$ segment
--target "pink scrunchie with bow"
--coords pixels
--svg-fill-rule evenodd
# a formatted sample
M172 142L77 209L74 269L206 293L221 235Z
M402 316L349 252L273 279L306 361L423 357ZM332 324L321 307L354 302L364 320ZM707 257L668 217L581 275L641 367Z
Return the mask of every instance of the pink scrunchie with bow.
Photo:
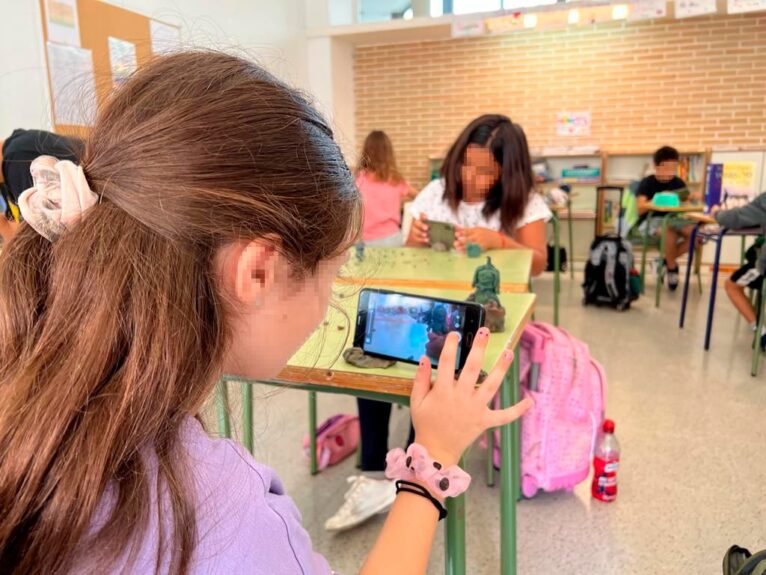
M65 231L81 220L83 214L99 201L99 197L90 188L82 168L67 160L60 161L53 156L40 156L31 163L30 170L33 178L34 186L24 191L19 198L19 209L25 221L42 236L53 242Z

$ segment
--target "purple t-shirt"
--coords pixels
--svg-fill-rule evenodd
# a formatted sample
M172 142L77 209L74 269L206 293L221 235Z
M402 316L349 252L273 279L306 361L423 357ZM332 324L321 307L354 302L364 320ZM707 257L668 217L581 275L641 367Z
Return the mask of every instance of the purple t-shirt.
M291 499L285 495L283 487L274 471L255 462L249 453L231 440L213 439L208 436L199 422L190 417L184 423L180 431L182 444L186 450L193 479L198 541L194 551L190 575L239 574L288 575L327 575L331 572L325 559L313 551L308 534L302 527L300 514ZM151 513L147 532L137 549L137 559L131 566L130 573L154 573L158 551L160 514L156 509L170 509L167 494L162 489L159 498L156 487L157 467L156 457L150 454L146 457L151 489ZM93 551L84 547L72 573L103 573L95 563ZM107 491L94 521L94 529L102 525L113 500L113 493ZM125 573L128 552L110 573ZM165 552L160 573L167 573L170 556ZM165 524L170 527L169 513L163 513Z

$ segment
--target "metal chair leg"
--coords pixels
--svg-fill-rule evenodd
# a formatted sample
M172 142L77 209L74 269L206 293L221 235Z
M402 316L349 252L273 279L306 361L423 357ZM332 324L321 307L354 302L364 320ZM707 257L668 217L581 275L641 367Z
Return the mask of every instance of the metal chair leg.
M751 374L754 377L758 375L762 351L760 345L760 339L764 321L764 300L766 300L764 296L764 289L766 289L766 275L762 281L761 290L757 297L758 304L757 313L758 321L755 336Z

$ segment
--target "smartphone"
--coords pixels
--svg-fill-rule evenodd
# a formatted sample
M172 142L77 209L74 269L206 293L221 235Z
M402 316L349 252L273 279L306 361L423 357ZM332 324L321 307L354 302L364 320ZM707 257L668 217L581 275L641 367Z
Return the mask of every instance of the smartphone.
M430 246L434 246L436 244L443 244L447 250L451 250L453 248L455 240L455 225L445 222L426 220L425 222L429 227L428 233Z
M462 369L479 328L484 324L484 308L476 303L441 299L377 289L363 289L360 293L355 329L354 345L363 349L367 355L417 364L423 355L428 356L433 367L437 365L447 334L453 331L459 333L460 341L457 355L456 370Z

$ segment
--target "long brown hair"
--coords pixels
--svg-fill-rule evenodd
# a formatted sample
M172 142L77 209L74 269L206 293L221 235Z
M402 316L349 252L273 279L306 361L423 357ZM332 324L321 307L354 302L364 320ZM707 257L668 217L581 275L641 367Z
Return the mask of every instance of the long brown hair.
M488 148L501 169L501 174L486 198L483 213L486 218L499 211L502 229L511 235L515 230L515 224L522 217L529 198L533 191L534 179L531 166L531 159L526 136L520 125L513 123L509 117L496 114L489 114L478 117L467 126L450 148L441 169L441 174L445 181L444 199L448 202L452 209L456 211L463 197L462 169L467 147L473 144Z
M142 68L115 94L100 113L88 140L82 164L91 187L102 199L78 224L52 244L24 225L0 259L0 564L4 573L65 573L82 546L106 568L119 558L135 556L150 517L149 483L141 452L153 448L159 464L159 486L170 496L173 530L160 536L171 551L171 572L187 572L197 537L186 462L177 436L182 419L199 411L219 376L229 340L230 300L219 291L213 266L214 253L229 241L278 237L277 248L293 263L296 276L313 272L318 263L345 248L358 231L360 200L351 175L325 121L304 98L249 61L215 52L186 52L160 58ZM94 514L107 490L115 497L104 527L92 535Z
M403 177L398 169L392 144L390 139L386 133L380 130L376 130L369 133L365 140L359 164L357 168L357 172L366 171L370 172L376 179L382 182L389 182L397 184L403 181Z

